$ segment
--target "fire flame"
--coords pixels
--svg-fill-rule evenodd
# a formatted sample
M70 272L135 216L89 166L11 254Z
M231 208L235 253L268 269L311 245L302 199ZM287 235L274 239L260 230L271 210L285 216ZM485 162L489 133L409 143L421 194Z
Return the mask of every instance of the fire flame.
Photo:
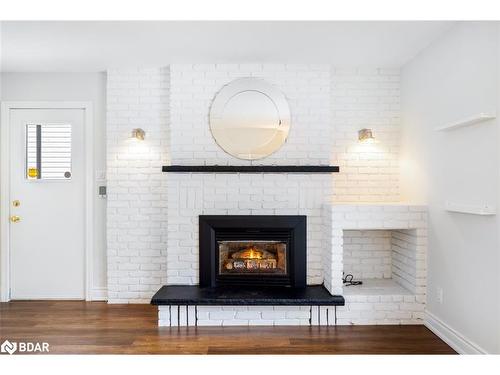
M247 248L242 255L242 258L247 259L262 259L263 255L262 251L259 251L256 247L252 246L248 248Z

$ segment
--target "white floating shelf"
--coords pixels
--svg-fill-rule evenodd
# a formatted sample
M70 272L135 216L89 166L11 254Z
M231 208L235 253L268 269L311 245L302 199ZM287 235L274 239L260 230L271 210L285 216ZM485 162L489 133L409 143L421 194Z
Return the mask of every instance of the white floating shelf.
M486 121L491 120L496 118L496 114L490 113L481 113L477 115L476 115L448 125L436 128L435 130L438 131L445 131L477 124Z
M493 206L485 204L486 205L470 205L450 202L446 202L445 207L446 211L468 214L480 215L484 216L491 215L496 215L496 208Z

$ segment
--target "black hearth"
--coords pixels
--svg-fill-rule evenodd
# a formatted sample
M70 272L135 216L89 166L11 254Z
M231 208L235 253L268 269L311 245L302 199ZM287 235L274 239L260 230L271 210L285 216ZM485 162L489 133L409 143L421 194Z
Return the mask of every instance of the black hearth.
M199 220L200 286L205 287L227 286L232 285L263 286L283 286L301 288L306 286L306 216L208 216L202 215Z

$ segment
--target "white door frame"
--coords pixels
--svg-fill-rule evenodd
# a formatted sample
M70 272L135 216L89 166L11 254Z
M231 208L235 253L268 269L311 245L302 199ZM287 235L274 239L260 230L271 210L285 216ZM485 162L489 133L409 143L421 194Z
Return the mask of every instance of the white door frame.
M15 109L84 109L84 147L85 153L84 157L85 163L84 189L85 193L85 247L85 283L85 300L91 300L91 295L93 275L93 240L94 236L93 223L94 206L93 201L93 173L94 163L93 140L93 108L91 102L74 102L18 101L12 102L1 102L0 143L0 302L10 301L10 232L9 228L10 200L10 110Z

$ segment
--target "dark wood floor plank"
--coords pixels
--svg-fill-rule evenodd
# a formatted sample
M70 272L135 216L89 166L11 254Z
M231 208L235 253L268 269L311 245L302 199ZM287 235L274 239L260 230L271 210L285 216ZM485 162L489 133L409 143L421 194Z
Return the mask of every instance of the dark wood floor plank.
M349 326L327 327L183 327L179 328L157 327L157 308L149 305L112 305L102 302L58 301L14 301L7 303L0 303L0 326L1 338L16 341L44 341L50 344L51 353L70 354L450 354L455 353L451 348L424 326Z

